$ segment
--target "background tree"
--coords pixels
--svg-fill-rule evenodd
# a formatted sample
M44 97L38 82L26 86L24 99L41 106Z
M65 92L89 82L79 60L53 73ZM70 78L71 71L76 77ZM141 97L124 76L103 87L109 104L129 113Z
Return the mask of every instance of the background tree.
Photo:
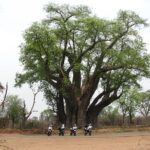
M104 124L103 123L106 125L113 125L111 126L115 125L118 125L118 121L117 123L119 116L120 118L120 116L119 112L118 107L115 106L111 107L113 106L109 106L105 107L102 111L99 116L100 124Z
M9 95L8 97L7 95L7 99L6 97L8 103L7 108L7 113L9 117L9 118L12 122L12 128L14 128L15 124L16 124L20 123L18 122L22 120L22 111L23 103L21 99L16 95Z
M138 99L138 103L137 108L138 112L147 120L150 113L150 90L147 91L139 93Z
M1 93L4 89L3 85L2 85L0 81L0 91Z
M123 126L125 123L125 119L127 115L128 110L127 107L127 106L124 99L122 97L119 101L119 107L121 111L122 115L122 122Z
M2 109L1 108L2 113L4 111L5 103L6 98L8 90L8 83L6 83L6 87L2 87L4 86L0 83L0 91L2 94L5 89L4 97L1 99L0 100L0 105Z
M41 112L40 116L40 120L45 121L48 123L52 123L52 118L54 115L52 110L50 109L45 109L45 110Z
M29 111L27 111L25 100L23 103L23 110L22 108L23 114L22 123L22 127L25 128L26 122L31 115L33 111L35 104L37 95L40 91L40 86L36 85L38 84L33 84L31 85L30 83L30 89L32 90L33 96L33 100L32 105Z
M85 122L87 123L91 122L95 125L99 114L103 109L114 101L120 98L124 88L134 84L138 84L138 80L142 77L149 77L150 58L146 51L144 42L138 32L139 27L146 26L147 22L132 11L120 11L116 19L112 20L108 20L102 19L92 14L89 8L85 6L75 6L48 4L45 9L48 14L46 19L45 19L40 23L33 23L30 28L25 31L24 36L24 42L21 46L21 51L20 60L24 67L24 72L16 75L16 85L20 86L24 83L29 83L40 82L43 87L45 93L49 92L51 96L55 96L57 111L57 115L61 123L66 123L69 125L76 122L81 127ZM47 86L49 90L45 90Z
M122 121L124 125L125 121L125 117L127 117L128 115L129 119L129 124L133 124L133 118L135 115L137 111L137 107L139 104L139 90L135 87L131 87L131 88L127 90L119 100L118 103L119 101L119 106L122 113Z

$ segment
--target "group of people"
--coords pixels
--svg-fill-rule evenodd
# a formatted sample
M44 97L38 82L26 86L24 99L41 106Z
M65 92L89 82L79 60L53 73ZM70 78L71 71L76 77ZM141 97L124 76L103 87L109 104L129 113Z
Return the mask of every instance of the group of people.
M91 137L92 132L92 128L93 128L91 124L92 123L89 124L84 127L84 135L87 136L85 135L90 135ZM77 134L77 129L78 129L76 124L74 124L70 129L70 136L74 135L75 137ZM63 124L58 128L59 132L59 136L64 136L65 132L65 125ZM48 133L48 136L52 135L52 131L53 131L52 125L49 125L47 135Z

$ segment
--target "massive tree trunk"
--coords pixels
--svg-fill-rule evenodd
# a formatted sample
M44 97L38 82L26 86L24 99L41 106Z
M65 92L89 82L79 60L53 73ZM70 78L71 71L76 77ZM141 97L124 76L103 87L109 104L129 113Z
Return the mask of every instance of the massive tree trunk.
M79 128L83 127L85 125L86 121L86 110L82 107L81 107L78 105L75 106L75 104L73 108L73 106L70 106L66 108L67 122L67 126L70 127L74 124L77 124ZM68 106L67 104L66 106Z
M121 96L117 96L117 92L119 88L120 87L114 87L110 88L108 84L108 86L106 90L101 92L93 101L94 102L90 103L92 97L94 93L97 88L99 80L100 79L95 76L95 77L92 76L82 84L81 88L80 85L80 83L74 79L74 81L73 83L69 83L69 86L63 88L64 92L65 90L64 94L59 97L58 102L59 102L57 108L58 106L58 117L60 121L60 123L66 123L66 126L69 127L73 125L75 123L79 126L77 127L82 127L86 124L91 123L93 124L93 126L97 127L97 122L99 113L101 112L103 108L104 108L110 104ZM64 101L65 99L65 105L64 103L63 99ZM65 108L66 106L66 110Z
M99 125L97 124L98 122L97 123L98 119L98 116L101 111L104 107L102 107L98 109L98 107L89 107L89 108L86 115L86 124L92 123L93 126L96 127Z
M117 95L117 91L116 89L112 95L109 94L111 93L107 93L103 92L106 94L100 93L102 94L97 97L101 96L99 97L101 97L103 95L103 98L101 100L98 104L95 103L97 102L95 98L95 102L94 100L93 102L89 107L87 111L86 119L86 123L92 123L94 127L97 127L98 126L97 122L98 120L98 116L101 111L107 106L113 102L115 100L119 98L120 98L121 94L118 96Z
M66 125L69 127L70 127L74 124L77 124L77 120L78 120L77 116L78 110L78 106L76 101L74 97L73 98L73 93L72 95L71 93L69 98L66 98L66 111L67 121Z
M132 113L133 112L129 111L129 124L132 125L133 123L133 118Z
M73 117L73 109L74 109L71 104L68 103L70 102L66 102L66 117L67 115L66 122L66 126L69 127L72 125Z
M78 107L77 118L77 124L79 128L81 128L85 125L86 121L86 109L81 107Z
M66 122L66 116L64 108L64 104L63 97L61 93L59 93L56 98L57 108L57 113L58 121L59 119L60 123L65 124Z

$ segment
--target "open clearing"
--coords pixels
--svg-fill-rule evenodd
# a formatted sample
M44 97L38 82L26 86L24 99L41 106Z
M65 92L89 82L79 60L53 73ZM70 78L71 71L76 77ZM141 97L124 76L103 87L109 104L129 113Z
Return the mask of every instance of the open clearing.
M46 135L32 135L12 134L0 134L0 150L150 150L150 132L126 132L124 133L104 133L97 135L87 136L79 135L75 137L71 137L68 135L63 136L65 137L60 137L56 135L51 136L49 137Z

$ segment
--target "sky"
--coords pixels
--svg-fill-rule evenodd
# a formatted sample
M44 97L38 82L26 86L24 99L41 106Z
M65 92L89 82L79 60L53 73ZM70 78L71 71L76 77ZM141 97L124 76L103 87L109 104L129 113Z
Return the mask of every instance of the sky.
M0 82L5 86L6 82L8 82L9 89L8 90L8 94L17 95L22 99L26 101L26 103L29 110L32 104L33 96L32 90L27 86L29 85L24 85L20 88L14 88L15 80L15 74L22 71L23 67L19 61L20 50L19 46L23 41L23 33L32 23L36 21L40 21L46 17L46 14L43 8L49 3L63 4L78 5L82 4L90 7L93 13L100 17L100 18L111 19L115 18L119 10L130 10L134 11L142 17L148 20L148 23L150 23L150 0L0 0L0 69ZM39 93L35 104L33 116L39 116L41 111L47 108L46 102L43 97L42 93ZM150 54L150 27L141 30L140 32L146 44L146 47ZM144 79L141 82L144 91L150 89L149 86L150 80Z

